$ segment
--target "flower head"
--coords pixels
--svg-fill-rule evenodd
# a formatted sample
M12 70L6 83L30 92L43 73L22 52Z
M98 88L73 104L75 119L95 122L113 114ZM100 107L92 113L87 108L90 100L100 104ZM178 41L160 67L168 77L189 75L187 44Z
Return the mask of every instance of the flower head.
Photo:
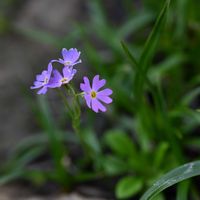
M36 81L34 81L34 86L31 86L31 89L35 89L42 88L36 93L39 94L45 94L47 91L48 87L50 87L49 83L52 71L52 65L50 62L48 65L48 69L43 71L42 73L36 76Z
M82 62L80 61L82 60L78 60L80 56L80 53L82 52L77 51L77 49L76 48L72 48L68 50L65 48L63 48L62 51L62 58L63 56L62 60L60 57L59 60L52 60L52 62L58 62L64 65L65 66L69 67L73 67L75 65Z
M100 109L100 111L104 112L106 111L106 107L101 103L109 104L113 101L112 100L109 96L112 94L112 90L108 88L104 89L100 91L98 90L101 88L105 85L106 81L105 79L100 80L99 77L99 75L97 75L93 78L92 87L91 86L88 78L86 77L84 77L84 83L81 83L80 86L81 89L84 93L84 97L86 101L88 107L92 109L94 112L98 113Z
M71 68L65 67L63 69L63 75L61 75L61 73L57 70L53 70L53 76L50 80L49 85L50 83L50 87L54 88L57 87L61 87L61 85L66 84L70 82L74 76L76 74L77 70Z

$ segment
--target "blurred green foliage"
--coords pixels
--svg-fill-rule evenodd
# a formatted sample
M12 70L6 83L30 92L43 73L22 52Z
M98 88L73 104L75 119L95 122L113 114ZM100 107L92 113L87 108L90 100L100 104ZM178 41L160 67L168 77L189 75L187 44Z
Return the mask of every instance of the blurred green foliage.
M115 193L118 198L128 198L139 194L165 172L186 162L198 159L200 150L199 126L200 122L200 112L198 112L200 91L200 75L199 71L200 61L199 57L200 53L200 5L197 0L176 0L171 2L169 7L169 1L145 0L141 2L128 0L120 1L123 18L120 22L115 20L115 10L109 10L105 5L105 1L101 0L87 1L88 9L88 21L75 22L72 31L63 38L59 38L54 35L38 30L15 30L19 33L33 40L53 46L59 50L63 47L76 47L81 50L85 67L90 65L91 75L99 74L107 79L108 83L114 92L113 96L114 102L103 120L90 111L88 121L84 124L81 132L88 154L81 152L77 159L71 158L70 151L66 144L72 143L77 146L79 142L72 133L61 130L54 124L46 101L40 97L36 106L30 98L31 104L41 125L43 132L48 133L26 139L23 143L18 146L11 160L2 171L1 184L21 176L37 184L42 184L46 181L53 180L68 188L85 181L98 180L109 177L111 179L117 177L118 182L114 181L116 188ZM44 153L49 147L54 161L54 168L49 171L27 168L27 164L34 160L40 155ZM177 199L187 199L188 193L195 199L200 198L198 184L189 184L179 185L177 191ZM97 131L97 120L102 120L104 125ZM63 161L65 158L74 160L65 166ZM165 195L161 195L156 199L166 199ZM109 19L109 15L114 16Z

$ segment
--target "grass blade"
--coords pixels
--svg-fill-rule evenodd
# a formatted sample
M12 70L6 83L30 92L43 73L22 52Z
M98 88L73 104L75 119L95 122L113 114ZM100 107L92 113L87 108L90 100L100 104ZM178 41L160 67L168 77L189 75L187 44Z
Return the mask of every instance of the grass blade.
M183 165L179 167L174 169L166 174L154 183L154 185L148 190L145 193L140 199L141 200L150 200L158 194L167 188L180 182L189 178L200 175L200 161L194 161L196 162L191 162Z
M147 70L148 64L150 61L154 53L156 45L161 34L161 31L163 27L167 14L170 1L171 0L166 0L166 1L156 21L155 25L148 38L145 44L144 49L141 56L140 61L140 67L145 71Z
M143 11L139 14L138 15L133 17L133 15L127 22L121 26L117 33L118 37L118 38L122 39L126 38L132 34L146 26L149 23L153 20L154 16L152 13L146 10L144 11Z
M189 181L185 181L183 182L178 185L177 192L176 200L187 200L188 199L188 195L190 183Z
M146 42L142 53L139 62L139 66L138 71L135 75L135 81L134 85L136 85L135 92L135 93L138 98L139 103L142 100L140 99L143 93L143 86L145 81L144 77L146 77L147 72L150 65L150 62L152 58L155 51L156 46L161 34L161 31L163 27L168 11L170 0L166 0L164 5L157 19L152 31L151 32Z
M129 50L126 44L122 41L121 40L121 45L124 51L130 60L132 64L132 66L136 66L134 67L138 68L138 63L135 58Z

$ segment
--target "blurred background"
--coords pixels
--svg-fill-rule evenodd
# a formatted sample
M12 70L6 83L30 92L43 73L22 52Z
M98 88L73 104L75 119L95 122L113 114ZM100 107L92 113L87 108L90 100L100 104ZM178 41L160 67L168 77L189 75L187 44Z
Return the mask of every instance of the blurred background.
M162 29L157 48L149 65L148 76L156 91L157 85L162 88L167 110L170 114L169 120L171 125L165 129L163 124L162 117L156 110L154 114L155 103L150 91L145 86L144 93L149 102L144 104L145 112L134 108L133 102L137 95L132 93L134 80L130 77L137 73L133 71L129 60L124 52L120 42L124 40L137 59L140 58L146 40L152 29L165 1L149 0L17 0L0 0L0 7L0 107L0 155L1 163L9 163L13 172L18 164L9 161L14 157L22 158L23 152L34 144L42 144L43 138L37 137L46 131L40 111L45 99L40 100L34 92L29 89L35 79L35 75L40 73L47 65L50 60L61 57L61 48L76 48L81 51L82 64L76 66L79 71L75 81L77 90L84 74L92 77L95 73L107 79L108 85L114 92L113 96L114 102L109 108L107 113L95 115L82 104L82 119L83 129L92 131L95 136L88 135L91 151L97 151L97 155L101 155L102 160L97 161L92 157L87 167L79 163L80 169L94 171L97 180L99 176L98 172L104 173L103 180L98 182L94 190L85 193L93 198L116 199L114 189L118 180L123 176L132 174L132 169L136 169L136 174L143 177L147 176L148 181L131 194L131 199L148 186L158 177L166 171L183 163L182 161L191 161L199 158L200 148L199 124L200 116L195 110L199 108L200 58L200 5L199 0L172 0L164 28ZM66 135L70 153L70 160L78 160L82 153L79 147L73 145L74 137L69 117L63 109L62 102L54 91L49 91L46 96L50 105L53 120L58 130ZM136 154L144 156L144 160L138 161L138 165L130 161L130 167L122 167L124 160L130 160L126 153L121 153L113 143L112 135L116 130L126 132L130 140L136 147ZM45 169L51 166L51 160L47 149L41 149L33 156L29 155L23 165L39 163L39 169ZM174 129L174 141L178 139L178 144L181 150L180 154L185 158L178 161L171 150L170 139L163 133ZM2 164L2 184L15 180L18 175L11 173L9 177L5 176L5 168ZM146 166L151 166L151 157L155 157L158 151L160 152L154 168L145 174ZM41 186L42 182L26 176L28 181ZM198 196L199 181L193 192ZM38 189L29 189L29 193L39 193ZM39 192L48 193L44 188L52 188L45 185ZM98 142L109 131L110 137L102 139L102 142ZM8 192L4 187L0 191L0 195ZM166 194L173 199L170 195L174 193L173 189ZM53 186L54 190L58 192L58 186ZM83 187L80 192L89 190ZM166 161L161 160L167 154ZM16 195L12 192L11 199ZM14 182L15 187L20 182ZM137 170L143 166L144 170ZM87 197L75 197L82 199ZM141 137L142 133L147 136ZM21 145L23 141L30 138ZM31 138L35 135L36 139ZM160 199L164 199L163 195Z

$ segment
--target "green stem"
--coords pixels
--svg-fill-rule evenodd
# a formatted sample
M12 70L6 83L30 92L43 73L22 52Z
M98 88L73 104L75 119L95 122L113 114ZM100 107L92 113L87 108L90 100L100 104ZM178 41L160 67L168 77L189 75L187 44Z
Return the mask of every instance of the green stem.
M76 94L76 93L73 88L70 84L66 84L68 85L65 85L66 92L69 93L69 90L72 93L73 97L73 105L72 109L69 105L67 107L69 111L70 109L72 114L71 116L72 122L72 126L77 136L82 147L85 154L86 155L88 155L88 149L83 137L83 136L80 130L80 117L81 113L80 104L79 98L80 94Z

